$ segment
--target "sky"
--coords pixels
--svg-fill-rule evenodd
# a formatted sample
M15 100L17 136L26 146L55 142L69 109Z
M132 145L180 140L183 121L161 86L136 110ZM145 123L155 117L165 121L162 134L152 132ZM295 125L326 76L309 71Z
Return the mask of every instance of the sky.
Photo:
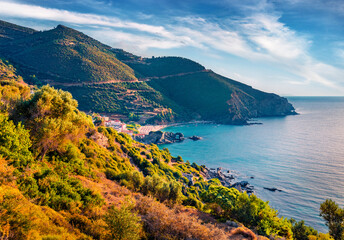
M122 48L127 51L143 57L160 56L179 56L191 59L220 74L262 90L286 96L344 96L344 0L148 0L0 0L0 19L38 30L47 30L62 24L71 27L115 48Z

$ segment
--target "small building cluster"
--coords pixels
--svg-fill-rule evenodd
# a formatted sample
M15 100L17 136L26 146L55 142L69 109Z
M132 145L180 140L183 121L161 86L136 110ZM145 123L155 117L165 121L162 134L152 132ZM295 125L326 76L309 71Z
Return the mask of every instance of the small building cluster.
M135 135L134 134L133 131L127 129L127 125L119 120L112 117L105 116L101 116L104 121L105 126L108 127L114 128L117 132L120 132L125 133L131 136Z
M166 127L166 125L147 125L141 126L138 124L134 122L127 124L121 121L120 119L124 120L125 121L130 121L124 117L126 116L113 114L114 115L106 115L92 114L92 118L94 123L99 125L100 124L104 125L102 126L110 127L114 129L118 132L127 134L136 139L141 139L145 137L151 133L151 132L155 132L161 130L161 129Z

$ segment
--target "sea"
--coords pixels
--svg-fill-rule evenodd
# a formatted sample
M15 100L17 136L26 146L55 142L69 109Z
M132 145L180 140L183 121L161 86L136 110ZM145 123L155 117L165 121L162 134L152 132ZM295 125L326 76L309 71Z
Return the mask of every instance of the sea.
M185 160L213 168L221 167L232 171L239 181L245 180L254 186L256 195L265 201L269 201L270 206L277 210L281 216L298 220L303 220L309 225L322 232L329 232L319 213L320 204L329 198L335 201L342 207L344 203L344 97L288 97L289 102L292 103L299 115L294 115L283 117L274 117L254 119L254 123L263 123L244 126L238 126L197 123L174 126L165 128L164 131L180 132L187 136L197 135L203 138L199 141L185 140L185 142L159 146L162 148L167 147L173 156L181 156ZM283 191L272 192L263 188L276 188Z

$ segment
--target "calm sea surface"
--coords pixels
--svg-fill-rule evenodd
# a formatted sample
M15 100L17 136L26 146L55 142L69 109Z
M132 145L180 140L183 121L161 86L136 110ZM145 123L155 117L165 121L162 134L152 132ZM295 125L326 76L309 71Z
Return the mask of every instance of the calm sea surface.
M182 132L186 136L196 135L204 138L200 141L187 140L182 143L160 146L167 147L174 156L180 155L185 160L199 164L204 164L210 167L222 167L237 171L239 180L246 180L255 187L256 194L264 200L269 201L271 206L279 211L280 215L299 220L303 219L306 223L323 232L327 232L327 228L319 215L319 205L327 198L331 198L343 207L344 201L344 97L289 97L288 99L301 115L272 118L260 118L261 125L239 126L232 126L208 124L190 124L166 128L164 131ZM284 192L273 192L263 189L263 187L276 187ZM255 179L250 179L251 175Z

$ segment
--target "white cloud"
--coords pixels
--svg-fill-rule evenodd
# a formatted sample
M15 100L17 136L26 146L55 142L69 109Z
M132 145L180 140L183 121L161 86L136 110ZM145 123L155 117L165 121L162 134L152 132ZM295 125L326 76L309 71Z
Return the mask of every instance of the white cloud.
M69 11L0 0L0 16L46 20L83 25L88 27L86 31L92 36L113 46L139 51L145 51L150 48L168 49L189 46L210 52L215 50L240 57L258 63L264 62L272 67L276 67L300 77L298 80L289 80L293 84L309 84L313 82L320 83L327 87L335 88L341 85L344 78L344 70L319 61L311 56L309 49L312 43L308 38L294 31L280 21L280 15L269 13L263 10L272 6L265 1L261 1L259 12L255 12L251 8L249 16L238 19L222 19L221 24L196 16L177 17L173 19L174 24L153 25L124 20L119 18L92 14L85 14ZM152 16L148 15L139 17L142 21L146 18L151 20ZM344 51L339 49L338 54L344 57Z
M294 59L304 55L307 48L307 42L304 38L299 36L293 31L280 22L277 16L263 14L259 14L248 18L242 23L243 29L246 34L250 40L260 48L266 50L268 54L275 57L280 58Z
M23 4L19 3L12 2L0 1L0 13L2 16L6 16L22 18L28 18L46 20L50 20L62 22L66 22L75 24L98 25L119 28L123 28L132 29L149 33L154 34L165 36L170 36L163 26L156 26L128 21L124 21L117 18L111 18L103 16L92 14L86 14L69 11L50 8L46 8L34 5Z
M98 39L102 38L107 44L121 48L125 48L125 49L129 48L134 49L137 51L143 50L147 50L149 48L154 48L167 49L179 47L185 45L181 42L168 40L168 39L151 36L143 36L135 34L112 30L113 29L104 29L100 28L95 30L88 31L89 34Z

